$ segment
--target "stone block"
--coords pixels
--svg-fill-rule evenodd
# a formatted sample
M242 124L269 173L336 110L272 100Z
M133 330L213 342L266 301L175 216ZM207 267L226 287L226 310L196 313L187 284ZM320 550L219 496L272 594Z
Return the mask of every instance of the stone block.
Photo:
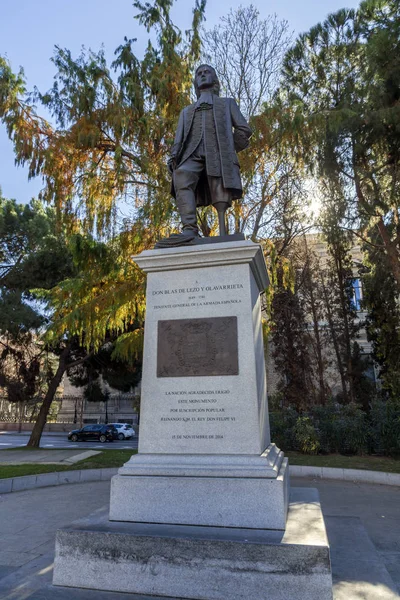
M69 471L59 472L59 483L62 484L76 483L80 481L80 472L81 471L78 470L74 471Z
M289 471L291 476L308 477L313 477L322 478L322 470L323 469L309 466L295 465L290 465Z
M287 459L284 459L276 478L261 477L207 476L128 476L118 475L112 479L110 505L110 519L118 521L177 524L264 529L284 529L287 514L289 482L287 464Z
M322 477L326 479L344 479L344 473L347 469L337 468L322 467Z
M118 468L103 468L105 469L101 469L100 475L100 479L103 480L109 480L115 475L118 473Z
M380 484L386 484L387 480L387 475L385 472L373 471L366 471L355 469L343 469L343 480L348 481L366 481L371 483Z
M332 600L332 585L329 550L317 491L303 488L292 490L286 532L278 531L201 527L174 526L108 522L106 517L89 519L57 532L55 565L53 581L54 585L133 593L147 595L205 600L242 600L246 598L261 600L295 600Z
M279 450L275 444L270 444L266 450L260 456L246 455L192 455L156 454L136 454L122 467L118 471L118 475L131 476L155 476L190 477L271 478L275 479L278 475L285 455Z
M400 474L396 473L387 473L387 480L386 485L400 486Z
M12 491L13 478L8 478L6 479L0 479L0 494L4 493L8 493Z
M59 483L59 475L58 471L53 473L46 473L38 474L36 477L36 487L42 487L58 485Z
M36 487L36 480L37 476L35 475L30 475L28 476L16 477L11 481L13 481L12 486L12 491L23 491L21 490L31 489Z
M261 247L250 240L201 246L146 251L133 259L147 273L146 314L141 401L141 433L139 443L139 453L144 454L260 455L269 444L270 440L260 301L260 293L269 283ZM216 361L222 370L215 375ZM161 328L163 332L162 344L158 343ZM234 357L235 369L229 362Z
M96 481L100 480L101 476L101 470L99 469L82 469L80 472L80 481L83 482L92 481Z

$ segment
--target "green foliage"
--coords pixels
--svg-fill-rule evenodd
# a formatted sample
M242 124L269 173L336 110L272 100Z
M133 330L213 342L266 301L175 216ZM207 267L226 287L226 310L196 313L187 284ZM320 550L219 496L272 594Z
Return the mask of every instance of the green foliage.
M139 354L134 358L131 354L122 362L114 359L115 347L112 342L108 342L96 353L90 355L76 365L68 368L68 376L72 384L77 387L85 387L86 392L90 394L94 401L97 394L100 400L104 395L103 388L100 379L112 388L122 392L131 392L132 388L136 387L140 380L141 376L141 355ZM96 393L92 394L90 390L94 384ZM101 393L96 394L100 388Z
M296 450L307 454L324 454L339 453L345 455L363 454L367 452L371 454L384 454L388 456L400 456L400 405L398 400L391 400L373 399L369 412L367 413L354 404L341 405L331 402L325 405L315 405L310 411L299 414L291 407L276 410L270 413L271 439L284 451Z
M338 405L330 402L323 406L319 405L312 407L310 413L317 432L320 446L320 454L328 454L337 450L336 435L336 430L335 426L338 410Z
M269 413L271 433L271 438L278 447L285 450L294 450L296 446L295 441L294 430L299 414L293 407L284 407L280 410L273 411Z
M367 448L368 434L368 430L366 414L355 404L349 404L342 407L335 420L335 427L336 447L338 452L345 455L350 454L355 454L364 452Z
M70 238L69 246L78 275L62 281L49 291L34 291L46 305L48 310L52 315L52 322L46 336L50 342L65 335L77 335L81 343L89 351L99 352L105 341L116 341L120 335L129 333L119 340L115 349L115 356L121 358L134 358L141 354L140 342L142 338L132 332L142 326L144 318L145 300L145 278L132 259L132 254L137 254L130 243L126 243L126 238L124 234L107 243L100 242L88 235L84 236L80 234ZM128 348L127 340L132 342L132 348Z
M166 159L180 109L189 102L193 67L199 56L200 47L199 28L204 17L205 0L196 0L193 12L192 29L184 34L172 23L170 16L172 0L155 0L151 3L135 2L136 17L147 30L155 33L156 45L149 41L143 60L136 58L134 51L135 40L126 39L116 50L114 63L108 66L103 52L84 51L75 59L69 50L56 47L53 62L57 70L53 87L46 93L27 94L22 71L16 76L5 59L0 58L0 116L13 142L17 164L28 164L30 176L42 176L45 186L41 196L56 207L58 217L66 218L72 231L79 217L86 232L97 231L97 236L112 235L116 223L117 207L123 201L131 205L130 218L125 220L125 227L141 237L144 243L152 243L164 228L169 228L175 214L169 192L170 182L166 164ZM52 114L56 126L51 126L37 115L34 103L44 105Z
M41 202L33 201L28 205L19 204L14 200L0 199L0 261L4 261L6 265L0 278L0 365L1 385L9 400L20 404L33 403L43 396L54 374L54 360L39 337L47 322L47 316L31 291L32 286L40 285L49 289L62 277L72 272L72 260L66 249L64 236L56 228L54 211L49 208L45 209Z
M342 396L345 402L352 402L356 401L355 388L358 381L354 372L352 349L357 338L360 326L357 322L357 313L353 298L353 263L350 251L354 244L353 238L349 232L341 228L345 220L346 206L340 186L329 181L324 188L325 198L325 209L320 218L321 227L327 243L328 257L327 265L321 273L322 292L323 292L326 317L328 322L331 341L334 349L337 369L340 375L342 387ZM362 378L362 372L358 374L358 379Z
M62 234L56 232L55 213L51 208L44 208L42 203L34 200L28 205L19 204L14 200L8 200L0 197L0 259L7 267L0 279L0 332L10 334L15 341L20 337L38 329L45 324L45 318L38 306L27 301L33 299L30 289L37 286L50 288L63 277L69 275L72 270L72 263L69 254L66 250L65 240Z
M371 424L370 444L373 451L379 454L383 454L389 456L400 456L400 399L384 401L378 399L372 402L370 414Z
M54 229L54 212L50 209L45 209L43 205L39 202L34 200L29 204L19 204L14 200L8 200L0 196L0 262L14 265L30 252L34 251L40 247L43 239L52 234Z
M278 281L278 285L275 291L272 303L274 325L272 329L271 341L273 345L272 353L276 369L280 376L278 390L282 393L286 404L303 409L307 407L314 395L313 371L310 353L310 335L307 329L306 315L299 296L299 281L298 272L296 276L296 287L294 291L285 287L284 282L284 274L281 269Z
M279 99L282 104L282 113L288 115L287 126L292 129L292 145L299 160L305 160L310 170L326 181L338 186L346 200L349 211L350 226L357 218L356 226L370 243L370 233L376 231L379 236L398 290L400 290L400 229L396 226L399 208L400 124L400 41L400 16L398 0L373 0L362 2L358 11L342 9L300 36L285 58L281 93Z
M293 431L295 439L296 446L299 451L305 454L316 454L319 452L320 446L316 430L309 417L303 416L299 416Z
M86 386L84 390L84 398L89 402L106 402L109 397L109 392L104 391L99 380L95 379L90 381Z
M391 271L387 256L379 246L365 248L367 256L366 271L363 276L364 294L364 306L367 311L366 328L369 341L372 343L373 357L380 369L379 374L383 388L392 398L400 397L400 298L393 275Z

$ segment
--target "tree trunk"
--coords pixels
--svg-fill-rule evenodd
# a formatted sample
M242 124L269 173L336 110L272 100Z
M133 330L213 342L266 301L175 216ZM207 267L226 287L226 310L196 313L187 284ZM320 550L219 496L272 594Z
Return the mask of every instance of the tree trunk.
M71 346L71 344L68 344L61 353L57 370L55 375L51 381L39 413L28 442L27 447L33 447L38 448L39 446L43 430L46 423L48 414L57 389L60 384L65 371L68 365L67 361Z
M341 380L343 395L346 402L348 402L348 394L345 375L338 342L337 338L334 324L328 296L323 276L321 279L322 283L322 287L324 295L327 318L331 336L336 356L337 363L340 376Z
M345 340L347 372L347 378L349 386L349 397L351 402L355 402L354 391L354 387L352 363L351 346L350 329L348 317L348 312L346 304L346 297L345 284L343 280L343 266L340 254L340 249L338 248L334 250L338 257L335 258L336 272L339 285L340 297L340 301L343 317Z
M322 346L320 337L319 326L319 321L317 313L316 303L313 290L313 282L311 281L311 277L309 277L310 304L313 320L313 327L315 340L315 344L317 363L318 376L319 384L319 399L321 404L326 404L326 387L324 379L324 362L322 354Z

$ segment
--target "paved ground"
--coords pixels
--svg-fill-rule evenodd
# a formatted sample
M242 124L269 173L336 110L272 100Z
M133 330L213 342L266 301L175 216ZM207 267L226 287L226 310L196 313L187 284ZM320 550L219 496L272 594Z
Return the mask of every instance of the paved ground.
M319 488L331 546L335 600L394 600L400 598L400 531L399 488L346 482L328 481L323 482L303 479L292 480L292 485ZM109 482L91 482L5 494L0 499L0 599L8 600L126 600L130 598L140 600L141 596L64 588L53 588L51 584L55 534L56 530L109 504ZM299 598L289 598L286 600L304 600Z

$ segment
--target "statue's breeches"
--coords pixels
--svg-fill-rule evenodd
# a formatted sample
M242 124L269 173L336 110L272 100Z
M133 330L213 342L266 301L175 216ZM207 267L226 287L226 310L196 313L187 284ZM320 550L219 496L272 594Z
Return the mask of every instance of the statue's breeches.
M192 229L197 231L197 225L196 208L199 203L201 205L214 204L221 202L225 203L227 207L231 205L232 200L230 191L224 188L222 179L221 177L207 176L205 169L205 158L195 153L176 169L173 174L173 180L177 204L181 217L183 229ZM198 203L196 200L199 190L198 186L200 178L205 179L202 183L207 187L207 195L211 201L204 201L204 189L201 195L202 202Z

